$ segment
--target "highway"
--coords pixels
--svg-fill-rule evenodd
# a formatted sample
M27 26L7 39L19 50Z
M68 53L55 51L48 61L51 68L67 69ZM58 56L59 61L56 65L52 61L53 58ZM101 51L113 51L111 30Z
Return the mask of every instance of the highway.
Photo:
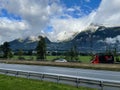
M26 65L12 64L8 64L0 63L0 68L9 69L21 70L28 71L43 72L49 73L62 74L67 75L78 76L82 77L95 78L105 80L111 80L120 81L120 72L115 71L111 71L97 70L82 69L75 68L71 68L59 67L43 66L30 65Z

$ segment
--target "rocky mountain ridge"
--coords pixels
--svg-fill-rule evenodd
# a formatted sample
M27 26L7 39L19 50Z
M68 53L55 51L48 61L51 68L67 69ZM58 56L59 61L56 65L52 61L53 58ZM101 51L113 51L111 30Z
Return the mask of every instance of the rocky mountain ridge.
M86 30L82 32L81 32L75 36L72 40L68 40L61 42L52 42L47 38L45 38L47 46L47 50L50 51L55 51L55 50L59 51L63 51L70 50L70 48L74 45L76 45L79 52L80 51L84 51L89 52L90 50L97 51L104 51L108 46L112 48L114 48L117 43L117 46L119 46L120 38L120 27L112 27L98 26L100 27L96 26L98 27L90 27ZM36 40L32 40L29 38L25 38L27 39L17 39L13 41L10 42L10 45L13 51L14 50L22 49L25 50L35 50L36 46L38 41Z

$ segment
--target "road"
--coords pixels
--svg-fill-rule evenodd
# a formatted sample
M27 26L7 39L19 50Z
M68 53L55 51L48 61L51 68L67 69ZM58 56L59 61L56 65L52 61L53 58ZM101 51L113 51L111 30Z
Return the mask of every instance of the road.
M120 72L112 71L96 70L83 69L73 68L58 67L44 66L28 65L11 64L8 64L0 63L0 68L9 69L21 70L28 71L33 71L37 72L50 73L60 74L67 75L77 76L91 78L99 79L104 80L111 80L120 82Z

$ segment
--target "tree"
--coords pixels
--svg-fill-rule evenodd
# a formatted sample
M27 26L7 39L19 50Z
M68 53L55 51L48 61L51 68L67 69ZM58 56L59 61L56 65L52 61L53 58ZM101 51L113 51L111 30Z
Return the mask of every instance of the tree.
M70 60L71 61L78 61L79 58L78 55L77 49L75 45L70 49L71 50L67 53L66 54L66 58Z
M116 39L116 43L115 44L113 53L115 57L116 62L120 61L119 60L118 51L119 40Z
M4 43L5 44L1 45L1 49L3 52L3 57L6 58L11 58L12 56L12 54L9 43L8 42L4 42Z
M23 53L24 55L24 52L21 48L18 52L18 57L19 55L18 59L23 60L24 60Z
M39 36L39 39L38 44L36 48L37 54L37 59L39 59L44 60L46 57L46 45L45 38L41 36Z

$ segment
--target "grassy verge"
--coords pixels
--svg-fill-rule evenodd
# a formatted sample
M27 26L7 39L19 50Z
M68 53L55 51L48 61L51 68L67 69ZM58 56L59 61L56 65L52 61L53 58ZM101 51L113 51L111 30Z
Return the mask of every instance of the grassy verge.
M63 63L65 62L61 63L55 62L50 62L46 61L48 62L42 61L27 61L13 60L0 60L0 63L4 63L15 64L23 64L32 65L36 65L51 66L56 66L65 67L80 68L89 69L104 70L119 71L120 71L120 64L95 64L81 63L73 63L69 62Z
M62 84L58 84L50 82L40 81L36 80L32 80L23 78L19 78L10 76L0 75L0 90L96 90L94 89L87 88L81 87L77 88L72 86Z

